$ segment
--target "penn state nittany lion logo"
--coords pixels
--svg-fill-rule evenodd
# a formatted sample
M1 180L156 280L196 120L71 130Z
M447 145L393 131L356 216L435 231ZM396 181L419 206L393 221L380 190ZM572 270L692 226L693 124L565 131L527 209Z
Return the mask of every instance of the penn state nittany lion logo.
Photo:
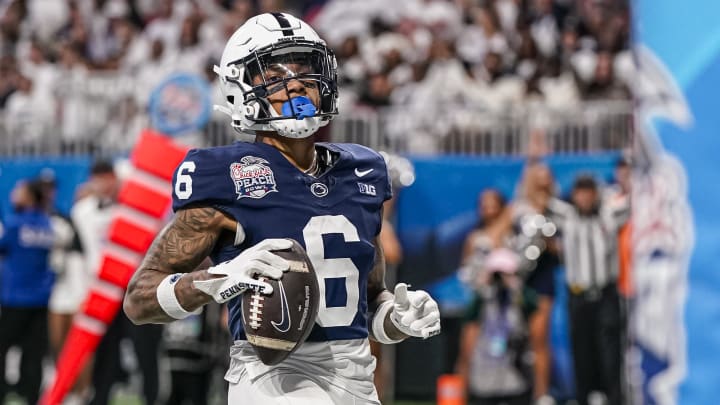
M278 191L273 172L268 166L268 162L264 159L252 156L246 156L242 158L240 163L232 163L230 167L230 175L234 182L239 199L246 197L257 199L263 198L269 193Z

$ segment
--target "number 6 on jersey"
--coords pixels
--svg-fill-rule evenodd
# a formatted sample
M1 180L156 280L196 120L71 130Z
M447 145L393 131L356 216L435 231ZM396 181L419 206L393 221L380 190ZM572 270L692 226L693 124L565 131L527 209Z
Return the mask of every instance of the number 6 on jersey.
M192 185L192 178L189 173L194 173L196 168L195 162L191 161L184 161L180 166L177 173L177 177L174 190L176 195L178 199L185 200L190 198L193 192Z
M359 271L350 258L325 258L325 249L322 236L328 234L342 234L345 242L359 242L360 240L357 229L344 215L326 215L312 217L303 230L307 253L315 268L317 274L320 294L318 318L316 322L323 327L334 327L351 325L358 311L359 293ZM347 298L344 306L327 307L325 290L327 279L343 279Z

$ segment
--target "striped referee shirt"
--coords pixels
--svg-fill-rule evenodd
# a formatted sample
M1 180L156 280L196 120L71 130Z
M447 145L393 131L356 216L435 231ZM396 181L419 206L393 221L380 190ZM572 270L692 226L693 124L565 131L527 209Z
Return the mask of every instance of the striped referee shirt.
M581 215L574 206L557 199L552 199L547 206L551 219L561 231L562 235L563 254L566 268L566 280L569 286L582 289L601 288L617 280L619 263L617 241L619 230L629 217L630 209L629 199L625 198L611 202L607 201L603 202L597 213L593 215Z

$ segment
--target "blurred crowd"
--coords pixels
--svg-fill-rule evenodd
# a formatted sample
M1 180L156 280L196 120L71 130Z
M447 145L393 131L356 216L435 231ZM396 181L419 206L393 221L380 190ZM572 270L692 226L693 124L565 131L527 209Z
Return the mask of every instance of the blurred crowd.
M108 142L122 142L126 137L135 137L145 123L142 119L151 91L173 72L195 73L211 82L215 79L211 66L218 60L227 38L243 23L258 12L275 11L281 8L280 2L271 0L256 2L249 0L222 1L162 0L80 0L58 1L32 0L8 0L0 2L0 109L4 111L6 131L11 134L21 133L26 137L41 137L50 127L63 138L69 140L100 135ZM218 88L213 93L219 97Z
M67 0L0 0L0 105L6 133L33 139L42 137L50 129L66 141L102 137L105 142L128 146L147 121L145 113L151 90L174 72L190 72L209 80L215 103L223 102L211 67L220 57L226 38L249 17L260 12L284 10L306 18L337 53L340 72L340 110L347 113L361 105L369 107L395 106L427 112L454 111L460 106L471 106L473 111L501 112L535 102L556 109L573 107L583 100L627 100L634 70L629 48L629 11L627 0L409 0L395 3L379 0L261 0Z
M568 190L559 190L549 166L537 158L529 158L512 200L496 189L482 190L477 201L478 224L465 240L460 278L473 292L474 297L465 317L455 371L466 385L470 405L530 404L550 405L574 398L581 405L628 403L624 358L627 350L627 308L632 299L629 251L630 165L623 157L616 162L613 182L608 185L592 174L579 173ZM553 358L549 343L551 335L557 335L551 327L566 327L571 351L574 394L553 389ZM559 298L568 315L567 325L550 321L554 303ZM562 283L555 281L564 268Z
M346 104L359 103L372 106L405 105L424 107L431 111L439 105L451 106L462 104L498 111L532 99L558 108L571 107L582 99L624 99L629 96L626 80L632 72L632 61L628 51L629 35L629 11L627 2L620 0L461 0L449 1L417 0L399 2L338 0L329 2L313 22L337 51L343 88L341 94Z

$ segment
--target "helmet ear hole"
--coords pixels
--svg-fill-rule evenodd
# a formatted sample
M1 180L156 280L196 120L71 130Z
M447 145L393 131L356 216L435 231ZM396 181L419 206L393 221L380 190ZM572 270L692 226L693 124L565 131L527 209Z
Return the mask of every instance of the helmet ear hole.
M234 104L234 96L230 95L226 97L226 98L228 102L228 103L233 104Z

